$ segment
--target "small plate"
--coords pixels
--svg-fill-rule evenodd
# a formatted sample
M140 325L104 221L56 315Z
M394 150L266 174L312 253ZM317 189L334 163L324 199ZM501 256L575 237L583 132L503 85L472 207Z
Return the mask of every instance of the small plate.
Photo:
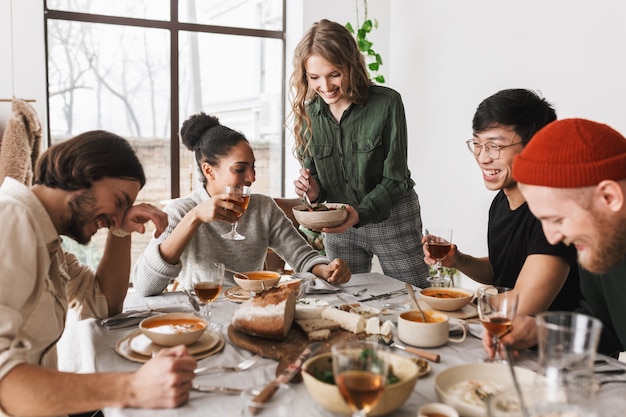
M131 349L130 342L141 331L137 330L132 333L122 338L116 343L115 350L119 355L134 362L145 363L151 359L151 356L143 355L136 352ZM211 348L200 353L192 354L195 359L198 360L211 356L219 352L223 349L225 342L222 336L218 334L219 339L217 344Z
M243 302L251 297L251 293L248 291L238 286L234 286L224 291L224 295L228 300L239 303Z
M193 355L202 353L213 348L219 343L220 335L212 329L207 328L199 339L194 343L187 346L188 352ZM151 356L163 348L163 346L153 343L148 337L141 333L140 333L130 338L129 344L132 351L145 356Z

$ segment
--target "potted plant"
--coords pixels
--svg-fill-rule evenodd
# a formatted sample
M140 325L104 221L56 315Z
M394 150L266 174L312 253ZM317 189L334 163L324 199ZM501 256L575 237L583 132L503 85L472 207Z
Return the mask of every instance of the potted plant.
M360 0L355 0L356 8L356 30L350 22L346 23L346 28L355 36L359 49L364 56L366 64L370 72L370 77L376 82L381 84L385 82L384 76L378 72L383 63L381 56L372 48L373 44L368 38L369 35L373 28L378 28L378 22L375 18L372 22L368 17L367 0ZM362 24L359 23L359 1L363 2L363 16L364 20Z

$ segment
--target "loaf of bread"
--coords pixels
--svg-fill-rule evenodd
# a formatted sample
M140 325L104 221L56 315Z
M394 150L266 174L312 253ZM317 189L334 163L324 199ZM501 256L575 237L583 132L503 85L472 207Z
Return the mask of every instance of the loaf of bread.
M280 340L285 339L293 323L295 314L296 295L293 290L287 287L275 288L263 292L257 296L249 299L240 304L233 316L232 321L232 326L237 330L243 333L264 338Z

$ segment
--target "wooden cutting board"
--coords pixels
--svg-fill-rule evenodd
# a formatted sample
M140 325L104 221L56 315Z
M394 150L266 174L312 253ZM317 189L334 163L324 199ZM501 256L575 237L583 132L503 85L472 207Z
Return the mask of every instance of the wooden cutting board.
M228 336L231 342L236 346L264 357L279 361L276 371L277 377L290 363L294 362L309 343L305 332L300 329L300 327L294 324L285 339L280 341L257 337L245 334L234 329L231 324L228 328ZM330 351L331 345L338 341L364 339L370 336L365 332L358 334L342 330L334 330L328 340L324 342L317 354ZM291 381L298 382L302 379L299 374Z

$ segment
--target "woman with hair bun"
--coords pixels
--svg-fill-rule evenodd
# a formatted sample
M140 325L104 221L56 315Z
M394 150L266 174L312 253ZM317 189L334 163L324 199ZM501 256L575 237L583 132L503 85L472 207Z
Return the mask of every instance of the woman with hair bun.
M202 188L172 202L164 210L168 215L169 224L164 233L151 241L135 265L133 280L136 291L143 296L160 294L174 278L188 289L193 288L191 272L220 262L235 270L244 271L261 270L269 247L297 271L311 272L333 284L348 282L351 275L349 268L341 259L330 260L322 256L310 246L271 197L252 193L246 213L238 219L238 231L247 238L239 241L223 239L221 235L230 230L237 217L234 211L241 212L241 208L228 200L233 196L223 192L225 185L251 185L255 180L255 159L253 150L244 135L219 123L218 118L202 113L190 116L183 124L180 133L183 144L194 153L197 165L202 174Z

